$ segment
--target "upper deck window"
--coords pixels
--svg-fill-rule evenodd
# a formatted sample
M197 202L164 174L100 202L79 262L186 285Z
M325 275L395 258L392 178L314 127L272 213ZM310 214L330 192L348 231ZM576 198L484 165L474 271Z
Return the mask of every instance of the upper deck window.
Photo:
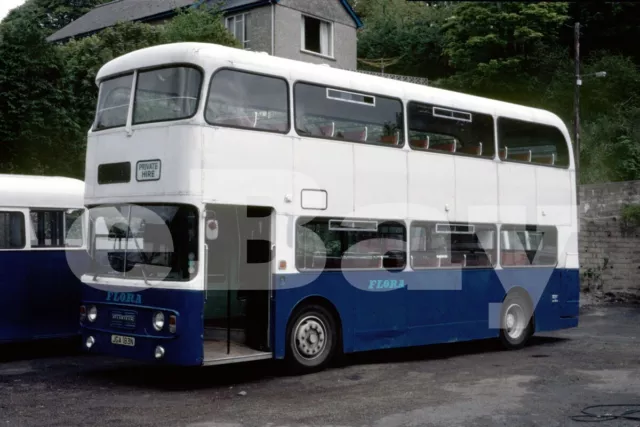
M290 127L289 117L288 88L286 80L280 78L229 69L222 69L212 77L205 116L208 123L216 125L268 131L283 133L287 133Z
M466 111L428 104L410 102L408 106L408 116L409 138L411 147L415 149L422 149L472 155L492 158L495 152L494 145L494 132L493 119L492 115Z
M140 72L137 81L134 105L133 124L136 124L183 119L191 117L196 114L202 82L202 74L198 69L187 67L172 67Z
M569 164L568 144L560 130L553 126L501 117L498 120L498 130L500 150L500 156L501 160L529 162L538 164L559 166L566 168Z
M122 127L126 125L127 121L131 92L133 81L133 74L129 74L101 82L98 104L97 115L95 123L94 130L100 130L117 127Z
M300 135L349 140L356 142L381 143L398 146L402 146L403 136L403 114L401 101L391 98L377 95L361 93L307 83L296 83L294 93L295 101L296 129Z

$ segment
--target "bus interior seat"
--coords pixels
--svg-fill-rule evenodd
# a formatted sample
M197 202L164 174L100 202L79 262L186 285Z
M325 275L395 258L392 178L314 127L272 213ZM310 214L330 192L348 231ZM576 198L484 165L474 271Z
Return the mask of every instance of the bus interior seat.
M410 143L411 147L425 149L429 149L429 136L425 136L427 137L424 139L414 139L410 140Z
M357 141L366 142L367 140L368 132L368 128L365 126L364 128L360 130L348 131L344 131L342 134L344 138L344 139Z
M475 155L477 156L481 156L482 154L482 144L481 142L477 145L473 146L465 146L459 149L458 152L462 153Z
M457 152L456 151L456 143L455 141L451 143L441 144L430 148L432 149L441 151L445 151L453 153Z
M506 160L508 153L508 148L506 147L499 149L499 158L502 160Z
M262 128L279 132L286 132L288 128L288 123L286 122L272 122L270 123L266 123L263 125L261 125L261 129Z
M471 267L483 267L492 265L491 258L490 254L484 253L474 253L466 254L466 266Z
M502 251L501 256L501 264L504 266L516 266L529 265L530 263L526 253L524 250L512 250L508 251Z
M441 266L441 258L437 258L437 253L433 251L413 251L411 257L412 266L420 268L439 267Z
M347 254L345 253L342 259L342 268L345 269L379 268L383 267L382 266L382 257L378 254Z
M550 153L552 154L540 156L536 158L536 162L542 164L555 165L555 153Z
M398 145L398 144L400 140L400 132L396 131L394 135L381 135L379 141L379 142L384 143L386 143L394 145Z
M386 269L400 269L405 266L406 254L405 250L389 250L383 255L382 260L382 267Z
M527 162L531 162L532 154L531 150L526 150L528 151L517 153L509 154L508 157L509 160L515 160Z
M318 126L319 131L321 136L332 137L334 137L335 131L335 122L331 122L331 123L323 125Z
M222 118L216 119L216 123L219 124L231 126L246 127L255 127L257 123L257 112L253 112L253 116L249 115L230 117L226 118Z

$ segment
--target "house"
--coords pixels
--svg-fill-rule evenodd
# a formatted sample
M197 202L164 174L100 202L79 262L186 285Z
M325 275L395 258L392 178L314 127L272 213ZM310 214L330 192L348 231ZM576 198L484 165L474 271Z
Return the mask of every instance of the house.
M115 0L95 8L52 35L47 40L51 42L64 42L70 39L88 36L121 22L133 21L154 24L160 24L175 16L177 10L193 7L206 2L219 5L227 27L246 49L267 52L275 56L317 63L325 63L339 68L356 70L357 66L357 41L356 30L362 26L362 22L346 0Z

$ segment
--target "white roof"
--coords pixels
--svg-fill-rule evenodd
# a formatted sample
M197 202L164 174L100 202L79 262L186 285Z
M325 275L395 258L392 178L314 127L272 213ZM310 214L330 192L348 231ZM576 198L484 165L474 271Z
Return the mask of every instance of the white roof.
M8 175L0 174L0 207L25 208L80 208L84 206L84 182L76 179L61 177L14 175Z
M446 106L463 108L469 111L482 112L502 116L554 125L561 129L567 129L563 121L556 115L548 111L421 85L391 80L386 78L333 68L328 66L275 57L263 52L253 52L214 44L196 43L174 43L176 44L161 45L135 51L110 61L101 68L96 79L97 83L104 78L143 68L149 68L169 64L191 64L199 66L207 72L206 79L210 76L212 71L220 67L235 67L262 73L288 76L290 81L303 80L399 98L405 101L413 100L433 103Z

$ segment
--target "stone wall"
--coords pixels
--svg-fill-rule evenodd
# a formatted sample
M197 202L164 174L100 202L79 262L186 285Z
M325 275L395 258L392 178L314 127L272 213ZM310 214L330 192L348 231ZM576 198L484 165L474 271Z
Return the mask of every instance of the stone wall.
M581 278L583 289L588 287L593 291L616 292L627 292L636 293L640 292L640 229L623 226L621 219L621 209L628 204L640 204L640 181L610 183L580 186L580 232L579 237Z

